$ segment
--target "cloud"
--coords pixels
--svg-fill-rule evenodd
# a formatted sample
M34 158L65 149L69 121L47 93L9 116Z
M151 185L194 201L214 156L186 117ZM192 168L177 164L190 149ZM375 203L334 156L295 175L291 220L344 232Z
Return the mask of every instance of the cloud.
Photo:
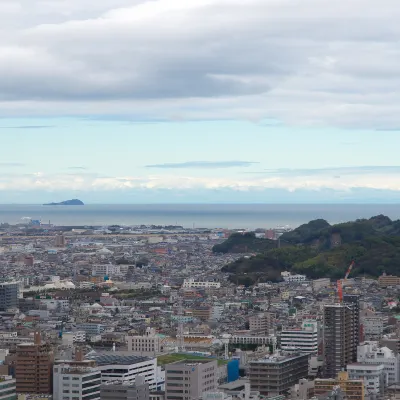
M26 165L27 164L15 162L0 162L0 167L22 167Z
M305 169L307 168L293 169L283 169L267 170L264 172L258 172L264 174L275 176L301 176L305 177L309 176L328 175L342 176L345 175L360 175L383 174L400 174L400 166L356 166L352 167L339 167L317 168Z
M184 169L188 168L204 169L223 168L246 167L256 164L258 162L240 161L190 161L191 162L173 163L169 163L148 165L144 166L147 168L170 169Z
M201 175L193 176L186 174L183 167L180 174L174 171L148 175L107 176L95 173L88 173L84 172L51 174L40 172L33 174L0 174L0 192L23 191L72 191L76 190L91 192L122 192L134 190L174 190L183 191L189 194L200 190L213 191L227 190L235 192L246 192L255 194L261 191L272 189L293 193L300 191L319 192L329 190L342 196L348 196L355 191L386 191L400 193L400 166L362 166L360 167L347 167L312 169L300 169L296 170L284 169L265 171L261 174L238 174L228 177L221 173L213 172L211 176L205 169Z
M237 0L96 0L19 0L2 2L0 16L2 31L0 42L0 116L94 115L115 115L152 120L175 119L177 115L181 120L216 119L245 119L253 121L272 119L293 125L334 126L356 128L391 129L400 127L400 84L398 43L400 36L398 0L353 0L249 0L245 2Z
M66 169L73 170L87 170L87 168L82 166L71 166Z
M0 129L43 129L52 128L55 126L49 125L23 125L19 126L4 126L0 127Z

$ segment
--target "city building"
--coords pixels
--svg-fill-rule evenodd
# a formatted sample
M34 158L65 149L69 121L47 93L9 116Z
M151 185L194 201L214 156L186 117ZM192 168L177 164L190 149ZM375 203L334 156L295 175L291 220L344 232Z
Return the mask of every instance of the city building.
M128 351L141 356L155 355L159 353L163 352L163 339L155 333L157 332L152 328L147 327L146 330L145 335L139 336L127 336Z
M364 380L364 385L365 393L369 395L373 395L378 396L383 395L385 386L388 386L388 378L385 372L383 364L375 364L354 363L348 365L347 368L348 375L350 380Z
M400 277L383 274L383 275L378 278L378 282L379 286L383 287L394 286L400 285Z
M145 382L143 377L137 376L134 384L127 384L115 382L108 382L101 385L101 400L149 400L150 396L149 385Z
M330 279L328 278L321 278L312 281L312 288L314 292L318 292L320 289L330 287L331 283Z
M0 377L0 400L15 400L17 399L16 388L16 380L11 377L13 376L3 375L1 376Z
M307 400L312 398L314 394L314 381L310 381L306 379L300 379L299 383L295 384L291 389L291 400Z
M20 282L0 282L0 311L5 311L18 308L18 302Z
M344 398L346 398L349 400L364 400L364 382L362 379L350 380L347 372L341 370L336 378L322 379L314 379L314 395L318 397L319 396L325 396L334 392L338 388L340 388Z
M107 264L103 265L97 265L93 266L92 271L92 276L98 276L102 277L106 276L111 277L115 275L120 275L121 273L121 267L118 265Z
M261 395L270 396L274 396L283 394L286 392L301 379L307 377L308 371L308 363L309 355L298 353L297 354L283 355L278 354L270 356L254 361L250 361L249 377L252 390L259 391Z
M101 373L97 368L64 364L54 365L53 374L53 394L54 400L100 400Z
M357 348L360 342L360 296L356 295L345 294L343 297L343 303L351 307L352 307L351 320L351 351L353 355L353 362L355 362L357 358Z
M217 281L198 281L194 279L190 278L191 279L184 279L184 281L182 285L182 288L219 288L221 287L221 283Z
M47 343L42 343L40 332L35 332L34 337L34 343L18 344L16 351L16 361L15 372L17 393L28 393L41 394L52 393L52 372L54 355L50 345Z
M317 354L318 350L319 342L319 329L317 321L304 321L302 325L302 329L282 330L281 335L281 349L285 351L298 351L306 353Z
M99 335L105 331L105 325L101 324L89 323L84 323L80 324L77 324L77 329L86 333L86 335Z
M283 278L285 282L293 283L297 283L306 281L307 279L306 275L297 274L293 275L289 274L291 273L284 274L286 273L282 272L282 278Z
M132 355L124 355L112 353L101 353L88 356L87 359L96 361L97 367L100 370L101 374L102 383L113 382L113 381L122 382L128 384L134 384L137 377L142 375L149 386L149 390L159 390L164 386L165 380L165 374L157 364L157 359Z
M65 247L66 243L65 240L65 236L62 234L58 235L56 235L55 240L55 246L58 247Z
M352 304L343 304L335 304L325 305L324 310L324 352L325 358L324 373L324 377L335 379L338 373L346 368L347 364L357 361L357 347L354 348L354 342L358 344L359 326L355 324L358 319L358 309ZM357 336L357 341L354 337Z
M166 389L165 394L165 400L198 400L202 398L203 393L216 391L218 385L217 382L217 361L184 360L186 361L179 361L166 365L165 370Z
M191 308L191 312L194 318L201 319L199 320L205 321L209 320L211 317L212 308L209 306L200 306L196 307Z
M368 309L360 311L360 323L363 330L364 340L370 341L371 340L378 340L382 338L385 326L387 326L388 321L388 317L381 314L379 314L371 310Z
M384 371L387 376L388 380L388 384L391 385L400 381L400 355L396 355L393 351L386 347L379 347L377 342L364 342L358 346L357 355L357 362L359 363L373 365L384 365Z
M261 313L251 316L249 319L249 328L251 332L258 333L269 334L271 330L273 330L274 327L275 315L274 313L267 312L263 312L265 313Z

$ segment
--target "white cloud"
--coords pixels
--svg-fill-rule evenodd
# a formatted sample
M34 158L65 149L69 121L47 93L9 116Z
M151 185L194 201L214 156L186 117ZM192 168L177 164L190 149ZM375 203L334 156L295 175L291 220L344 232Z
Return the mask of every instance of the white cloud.
M110 191L132 189L228 189L236 191L252 191L266 189L281 189L289 191L307 190L318 191L327 189L345 193L354 189L384 190L400 192L400 167L372 167L348 168L338 168L314 170L287 170L267 171L266 173L242 174L236 177L226 177L215 174L211 176L199 176L195 177L182 174L170 174L139 176L101 176L95 173L80 172L64 174L46 174L39 172L30 175L26 174L17 174L1 175L0 180L0 191L31 190L46 190L57 191L70 190L93 191Z
M0 23L2 27L0 38L0 116L64 115L132 115L147 118L213 119L217 118L278 119L293 125L303 124L377 128L400 128L400 76L398 69L400 54L397 44L400 38L400 8L397 0L385 0L379 3L374 0L246 0L160 0L144 1L120 0L20 0L2 3L0 10Z

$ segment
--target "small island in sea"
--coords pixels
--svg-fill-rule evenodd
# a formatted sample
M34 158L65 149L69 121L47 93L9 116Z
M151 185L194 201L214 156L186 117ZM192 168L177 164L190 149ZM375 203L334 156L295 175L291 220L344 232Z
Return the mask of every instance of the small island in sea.
M67 205L75 206L80 205L84 205L84 204L81 200L77 199L70 199L72 200L68 200L56 203L50 203L44 204L42 205L49 206Z

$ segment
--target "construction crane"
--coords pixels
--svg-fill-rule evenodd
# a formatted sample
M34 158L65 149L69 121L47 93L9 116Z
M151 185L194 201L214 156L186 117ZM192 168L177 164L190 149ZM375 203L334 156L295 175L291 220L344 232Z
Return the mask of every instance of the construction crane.
M344 278L342 281L342 279L337 281L337 290L339 301L341 304L343 301L343 282L345 282L348 278L355 264L355 261L352 261L348 268Z

